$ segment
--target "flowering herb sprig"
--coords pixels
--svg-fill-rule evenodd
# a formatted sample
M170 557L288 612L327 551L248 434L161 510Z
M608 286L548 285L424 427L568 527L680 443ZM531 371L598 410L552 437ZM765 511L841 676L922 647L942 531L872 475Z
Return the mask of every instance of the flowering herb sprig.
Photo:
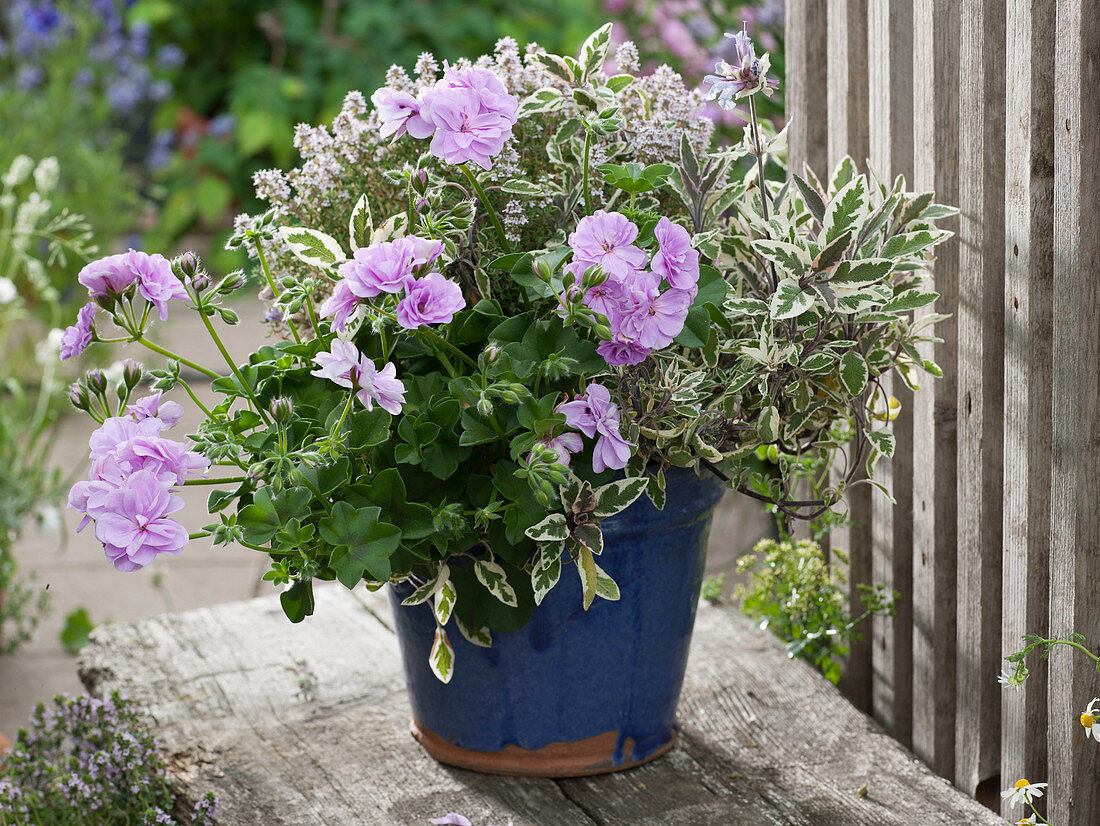
M618 588L597 562L602 546L599 522L644 494L663 508L667 467L695 467L794 516L819 514L838 503L844 488L818 483L805 501L791 495L800 473L844 455L848 482L893 447L888 425L871 427L883 376L894 370L912 384L917 370L936 371L916 350L931 334L907 314L936 298L925 286L928 251L947 237L929 222L952 211L932 204L931 196L874 186L846 160L825 187L805 177L783 190L737 171L734 159L751 153L761 171L781 146L754 121L740 146L710 153L710 129L697 118L705 97L666 72L606 74L610 26L590 35L574 58L502 41L495 56L439 68L424 56L415 84L398 71L370 99L350 93L335 132L300 128L296 137L307 162L288 178L274 172L257 178L275 206L261 217L242 216L229 243L252 256L278 339L237 362L220 343L214 320L235 321L217 298L239 287L239 273L216 281L188 256L171 263L136 251L94 263L81 276L94 301L65 338L73 355L98 338L104 312L130 341L169 357L168 367L152 374L159 392L185 383L184 368L206 374L221 397L192 436L193 449L212 463L209 479L175 477L173 484L212 484L208 507L218 520L195 535L268 553L285 612L295 622L312 613L314 579L375 588L392 581L412 584L411 602L431 603L438 627L431 665L444 682L454 673L453 629L478 646L523 625L568 564L575 561L588 607L595 598L618 599ZM217 371L167 351L150 337L155 320L186 304L199 313L226 363ZM108 544L119 548L114 517L94 515ZM167 519L169 505L141 502L142 517ZM122 413L94 408L113 435ZM122 485L139 474L132 463L121 470Z
M48 823L57 826L75 826L88 823L175 826L178 822L171 814L176 805L165 766L152 737L144 729L125 697L113 692L108 698L55 696L51 708L40 702L33 712L29 727L21 729L12 750L0 759L0 823ZM195 805L188 822L196 826L214 826L218 801L208 792Z

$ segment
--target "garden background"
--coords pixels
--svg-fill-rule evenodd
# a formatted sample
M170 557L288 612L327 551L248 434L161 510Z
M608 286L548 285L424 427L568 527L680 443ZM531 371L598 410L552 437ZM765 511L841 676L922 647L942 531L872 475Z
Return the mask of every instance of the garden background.
M772 58L773 71L783 80L783 2L740 3L628 0L533 0L520 7L505 2L360 0L193 0L13 0L0 11L0 171L6 171L0 221L0 337L6 350L0 368L5 397L0 416L0 647L17 649L0 657L0 731L12 738L34 704L60 691L79 692L73 656L94 625L268 594L267 558L239 549L215 549L195 541L186 552L120 578L89 531L74 535L76 524L64 511L64 491L86 468L88 421L72 413L64 391L74 375L54 366L57 338L49 332L70 322L82 300L74 276L85 258L135 248L171 254L194 248L214 270L229 271L245 263L223 247L237 213L263 211L253 191L252 175L263 168L295 166L294 125L331 122L348 90L369 92L383 84L390 64L412 65L424 50L443 60L490 51L501 36L567 53L609 16L616 21L614 39L636 41L645 67L668 61L693 86L724 52L722 33L744 19ZM750 501L727 496L714 529L709 566L712 573L731 571L738 556L770 529L770 516ZM246 353L269 334L258 299L236 306L241 321L225 340L231 352ZM210 341L194 333L197 320L187 316L165 326L166 344L203 362ZM189 491L183 522L193 531L205 523L203 492ZM727 137L740 134L736 114L714 109ZM782 94L768 101L766 116L782 122ZM17 176L20 155L34 162Z

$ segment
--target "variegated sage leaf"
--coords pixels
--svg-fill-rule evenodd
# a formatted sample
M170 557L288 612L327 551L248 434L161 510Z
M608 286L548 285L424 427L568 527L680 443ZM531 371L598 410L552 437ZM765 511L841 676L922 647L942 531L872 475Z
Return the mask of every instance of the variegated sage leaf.
M568 530L564 514L554 513L549 515L537 524L528 528L525 532L530 539L541 542L564 541L568 535Z
M518 603L514 589L508 581L503 568L497 563L487 560L476 560L474 564L474 571L477 578L491 594L504 604L510 607L517 607Z
M454 651L443 628L437 627L433 644L429 656L429 663L433 672L442 683L449 683L453 675L454 663Z
M597 519L602 519L620 512L634 502L645 490L648 482L645 476L614 481L601 487L595 491L593 514Z
M454 619L463 637L469 642L474 645L485 648L491 647L492 643L492 639L490 630L484 627L476 629L471 629L463 623L459 615L455 614Z
M555 542L541 545L532 572L532 586L536 605L540 604L545 597L559 581L561 572L561 558L565 543Z
M315 266L330 267L347 259L344 251L336 240L324 233L304 227L279 227L279 233L283 240L294 255L305 263Z
M441 626L446 625L452 614L456 600L457 594L453 584L449 580L443 581L433 599L433 608L437 621Z

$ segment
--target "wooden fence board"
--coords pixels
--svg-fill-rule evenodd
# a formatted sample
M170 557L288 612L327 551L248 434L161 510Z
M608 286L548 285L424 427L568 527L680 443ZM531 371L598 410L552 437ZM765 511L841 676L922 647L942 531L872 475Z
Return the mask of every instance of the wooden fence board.
M788 163L791 170L801 173L806 163L820 177L826 175L828 138L827 97L827 78L823 68L826 64L826 6L827 0L788 0L786 7L785 32L785 96L787 115L790 122Z
M961 38L959 57L959 223L957 443L957 676L956 717L964 723L956 728L955 783L972 795L981 782L997 775L1000 757L1000 691L996 680L1001 660L1002 461L1004 282L1004 198L1005 10L1003 0L960 0Z
M1100 117L1100 0L1057 0L1054 80L1055 142L1052 453L1053 471L1050 634L1063 636L1073 630L1085 635L1094 647L1100 639L1100 472L1100 276L1100 141L1096 140ZM1068 826L1095 824L1100 805L1100 751L1075 721L1082 708L1097 692L1097 676L1090 661L1067 648L1051 656L1049 696L1049 820Z
M1007 54L1029 66L1029 70L1007 72L1005 150L1005 293L1003 583L1002 647L1005 654L1017 650L1024 633L1047 634L1050 533L1051 375L1054 186L1053 127L1054 0L1011 0L1007 6ZM1001 775L1004 787L1019 778L1047 778L1047 674L1044 668L1035 668L1023 687L1002 692ZM1001 811L1007 816L1013 813L1005 806Z
M828 38L828 160L830 170L846 155L850 155L862 168L869 154L868 7L867 0L828 0ZM843 568L848 580L850 608L855 616L862 612L859 585L869 583L872 577L871 526L871 487L861 484L846 493L850 526L837 528L830 534L829 547L842 550L848 555L848 564ZM854 641L846 657L841 689L857 708L870 713L872 684L871 640L865 633L862 639Z
M883 393L897 397L902 404L902 412L892 426L896 441L894 457L879 459L875 477L892 492L896 505L877 493L872 493L872 579L898 594L894 616L876 616L872 622L872 708L875 718L904 745L912 745L912 500L913 454L911 392L889 375L882 381ZM883 0L868 5L869 144L871 165L885 182L901 174L911 181L913 164L912 0Z
M957 319L953 316L936 327L942 343L926 349L925 357L934 359L945 372L941 379L928 378L914 400L914 439L922 458L915 463L913 484L914 534L913 628L914 688L913 745L916 752L945 777L954 777L955 698L956 452ZM959 32L960 24L958 0L914 0L914 44L913 58L914 90L914 186L920 190L935 190L940 201L954 204L958 199L958 99L951 91L958 89ZM954 240L939 247L934 270L935 286L941 297L936 307L951 313L958 304L958 243ZM944 221L942 227L955 230L956 221Z

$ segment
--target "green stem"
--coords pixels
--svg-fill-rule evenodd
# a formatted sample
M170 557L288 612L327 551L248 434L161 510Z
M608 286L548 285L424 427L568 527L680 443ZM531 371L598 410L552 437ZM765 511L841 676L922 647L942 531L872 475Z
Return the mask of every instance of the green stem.
M270 271L260 240L256 237L255 244L259 261L265 278L273 293L273 297L277 300L280 294L279 290ZM297 344L301 344L302 342L296 327L291 319L287 319L287 324Z
M489 201L480 183L472 171L468 168L468 164L462 163L460 167L477 194L479 199L489 216L496 230L501 246L506 254L511 252L503 226L495 210Z
M350 393L346 404L342 412L342 414L333 432L338 434L349 412L355 398L355 393Z
M200 531L198 532L190 533L188 539L191 540L195 540L213 535L209 532L205 531Z
M465 361L474 369L478 369L477 363L458 348L428 328L418 328L410 332L429 339L443 345ZM383 316L391 320L396 321L396 315L386 310L377 307L373 309Z
M236 378L249 397L257 413L265 423L272 424L266 412L260 404L251 387L246 381L227 351L208 317L204 312L200 312L200 316L210 335L226 363L230 368Z
M221 375L200 365L161 346L156 344L143 336L139 335L134 341L157 353L187 366L196 371L213 379L221 378Z
M315 339L320 339L321 335L319 329L318 320L315 311L311 295L306 294L305 299L305 304Z
M184 486L195 486L225 484L233 484L242 483L248 481L249 477L245 476L237 476L235 477L207 478L193 479L184 480Z
M212 415L211 411L200 401L187 382L181 379L179 383L182 384L185 390L192 400L203 412L209 419Z
M586 129L583 163L583 191L585 203L586 214L592 215L592 207L590 189L590 171L591 130Z
M769 221L768 195L765 184L764 155L760 139L757 115L754 96L749 96L749 106L754 148L754 154L757 160L759 184L761 196L763 215L765 221Z

